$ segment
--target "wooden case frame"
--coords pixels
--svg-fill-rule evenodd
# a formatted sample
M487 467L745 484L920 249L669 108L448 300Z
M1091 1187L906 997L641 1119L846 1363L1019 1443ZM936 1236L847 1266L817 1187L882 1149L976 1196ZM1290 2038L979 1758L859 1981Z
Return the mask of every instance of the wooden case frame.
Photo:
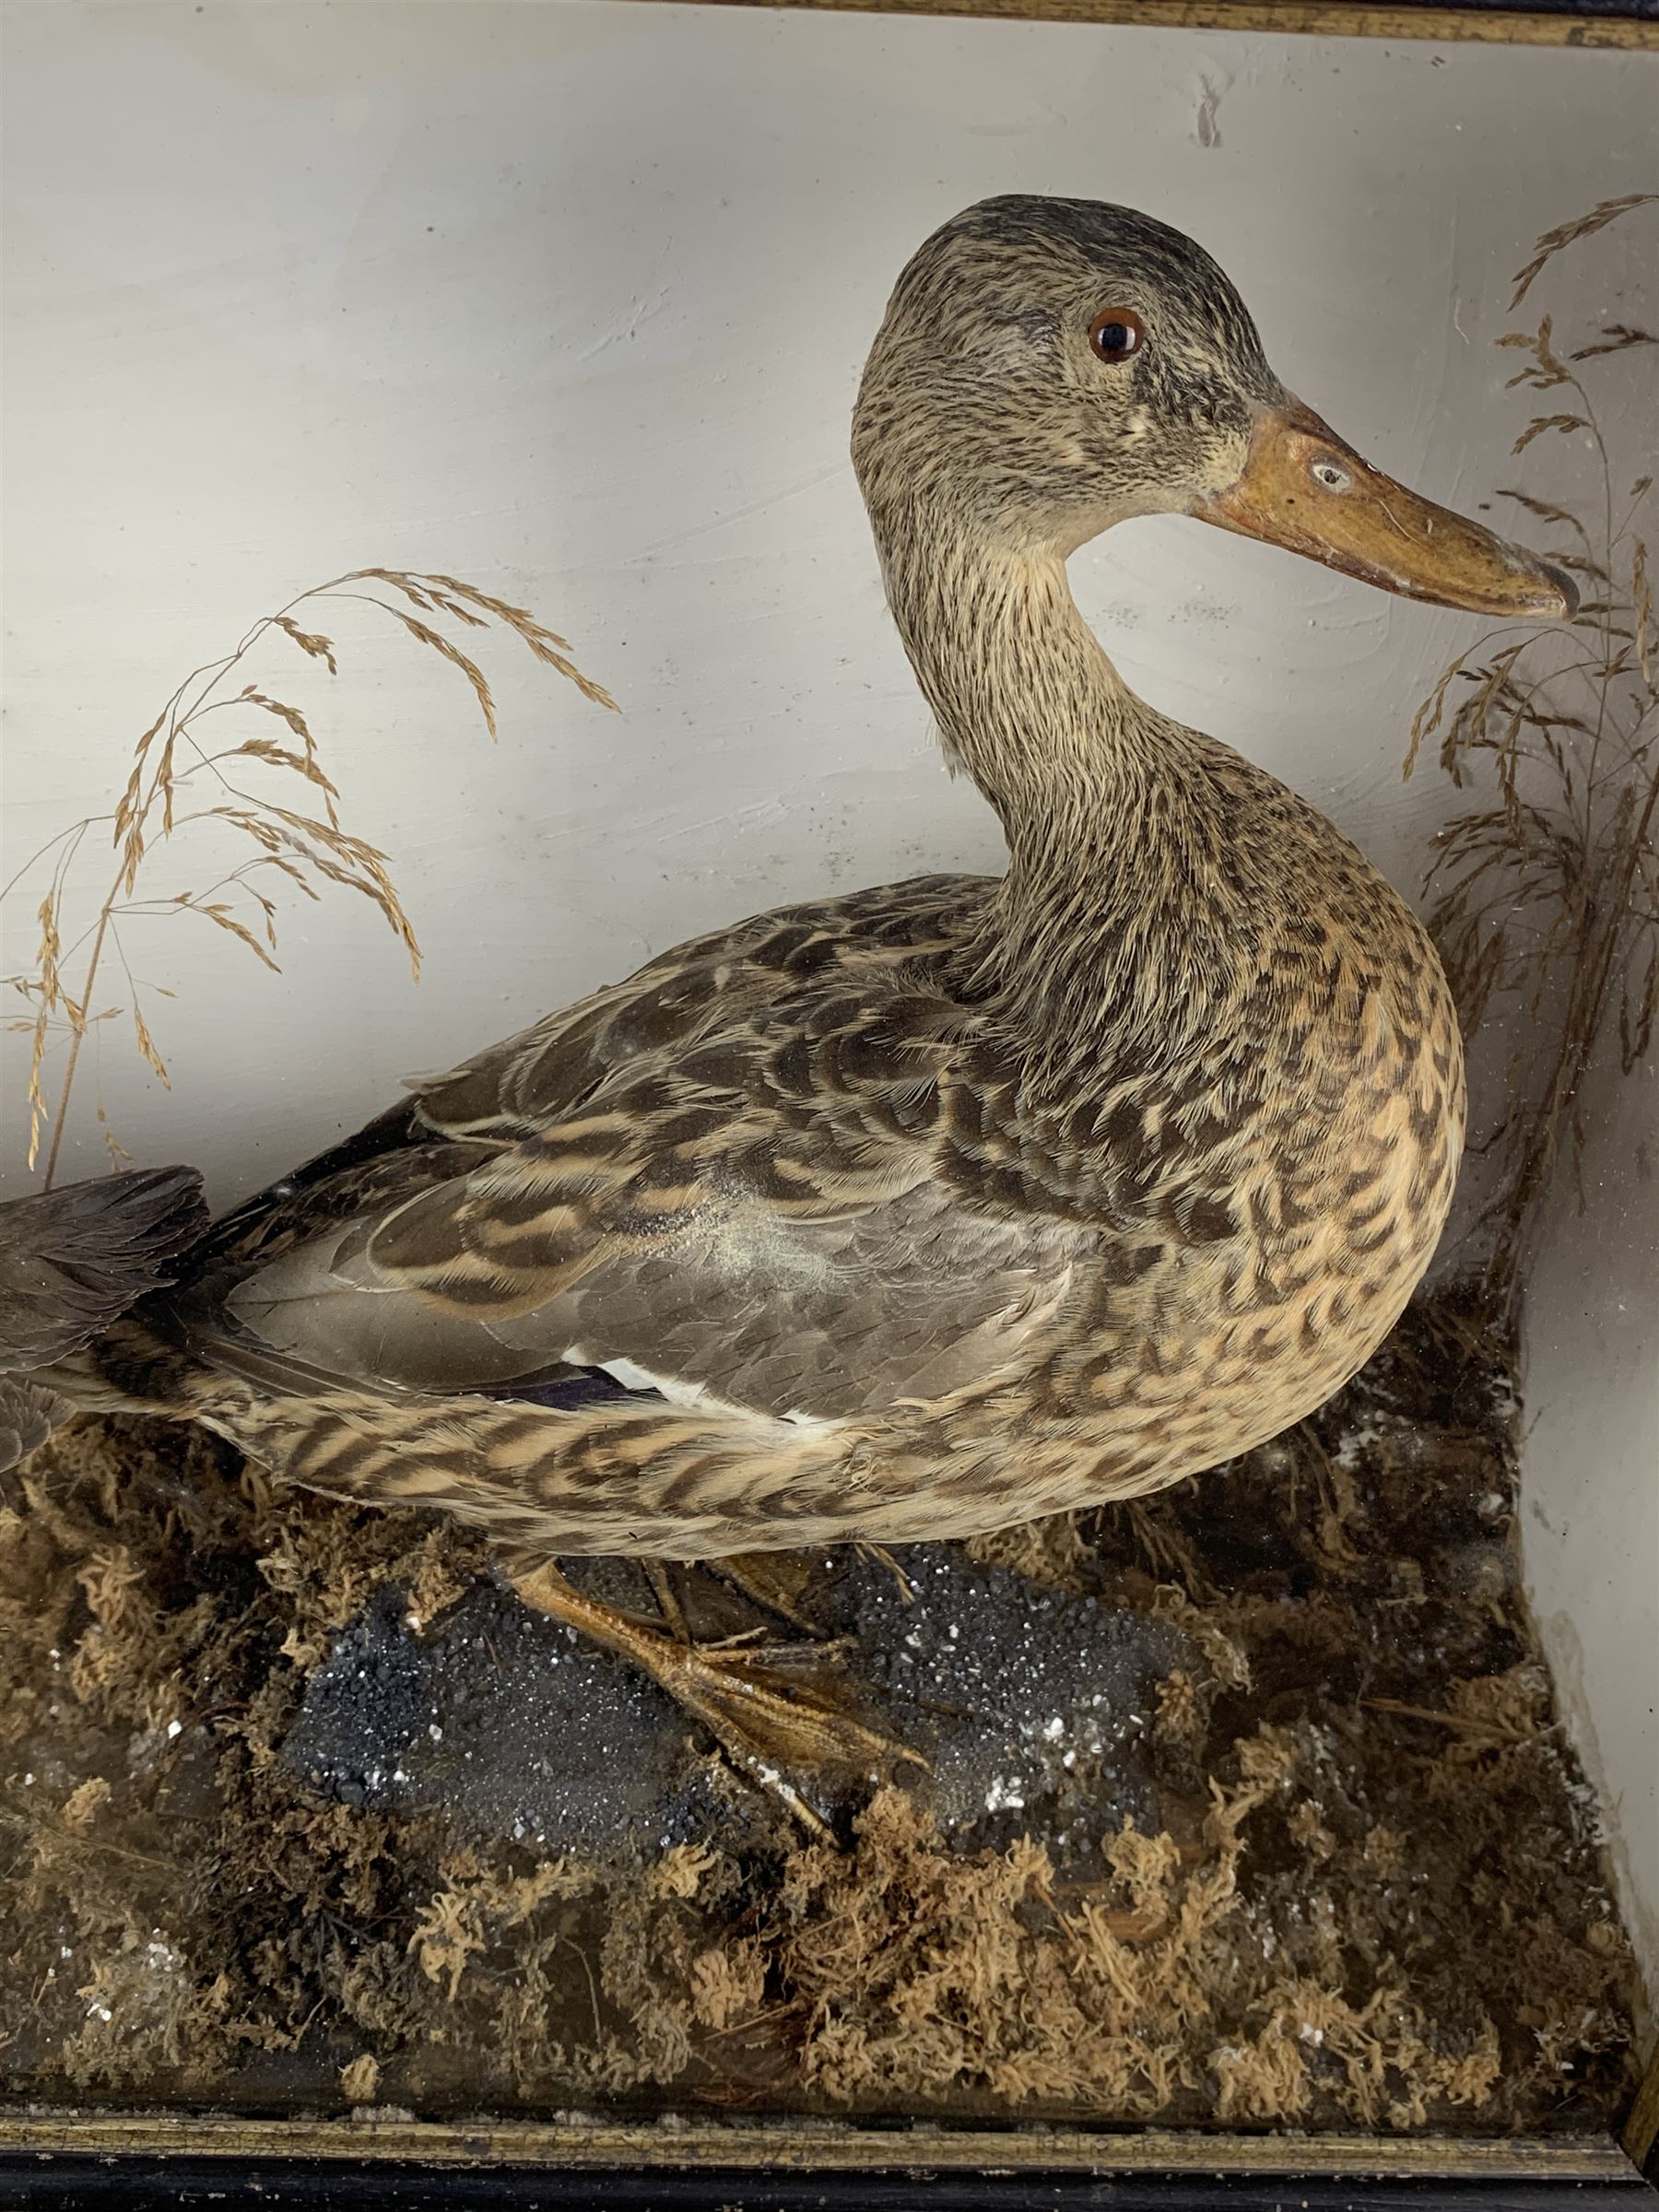
M1497 2212L1567 2205L1631 2209L1659 2200L1659 2046L1621 2135L1532 2138L1372 2136L1038 2126L1017 2124L996 2130L796 2119L720 2119L668 2112L649 2122L567 2114L549 2122L421 2122L389 2112L288 2120L160 2112L0 2111L0 2205L145 2206L226 2203L453 2205L709 2207L709 2212L802 2212L923 2211L930 2205L981 2208L1111 2205L1114 2212L1184 2207L1417 2208ZM1344 0L698 0L704 4L1406 40L1659 51L1659 0L1626 0L1626 14L1590 13L1585 0L1559 0L1529 11Z

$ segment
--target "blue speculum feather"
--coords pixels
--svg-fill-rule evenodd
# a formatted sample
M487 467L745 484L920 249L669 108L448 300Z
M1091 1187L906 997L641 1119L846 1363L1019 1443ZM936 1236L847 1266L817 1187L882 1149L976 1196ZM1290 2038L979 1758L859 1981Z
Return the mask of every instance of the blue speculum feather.
M539 1382L530 1382L496 1386L478 1394L493 1399L535 1405L555 1410L573 1410L618 1400L662 1402L660 1392L630 1389L602 1371L594 1369Z

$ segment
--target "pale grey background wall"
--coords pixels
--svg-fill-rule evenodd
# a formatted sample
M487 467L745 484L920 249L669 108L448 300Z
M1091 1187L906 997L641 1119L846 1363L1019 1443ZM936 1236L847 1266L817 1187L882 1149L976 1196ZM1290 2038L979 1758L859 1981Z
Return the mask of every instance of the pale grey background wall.
M1524 1332L1525 1443L1522 1535L1529 1591L1581 1756L1600 1796L1625 1911L1645 1966L1651 2003L1659 2014L1659 1064L1652 1058L1627 1078L1610 1053L1596 1071L1583 1106L1589 1136L1583 1164L1584 1206L1564 1189L1533 1277Z
M169 1096L111 1033L100 1067L111 1116L135 1154L200 1160L223 1197L263 1181L387 1101L403 1072L441 1065L705 924L784 900L924 868L997 865L994 826L971 791L947 783L884 608L844 447L855 372L896 270L927 229L972 198L1013 188L1136 202L1201 237L1246 291L1281 374L1382 465L1439 499L1477 507L1513 477L1505 282L1542 228L1652 176L1657 97L1652 56L531 1L504 5L49 3L6 10L6 844L13 864L115 787L130 744L182 675L298 588L362 561L451 570L538 608L624 703L608 718L501 645L488 656L503 710L499 748L477 731L465 690L356 617L337 623L347 671L335 688L274 657L257 670L320 711L353 826L389 848L429 956L418 990L371 913L343 903L289 912L280 981L191 918L131 922L123 938L136 972L180 994L148 1005L174 1083ZM1436 776L1398 782L1409 710L1470 622L1387 599L1285 556L1166 519L1128 527L1076 562L1077 591L1129 680L1165 708L1242 747L1323 806L1408 888L1447 796ZM1602 1314L1606 1240L1564 1219L1547 1288L1558 1316L1535 1333L1532 1564L1552 1621L1579 1620L1581 1726L1619 1815L1626 1879L1659 1911L1653 1522L1659 1449L1651 1301L1616 1340ZM1641 321L1638 249L1618 243L1561 273L1567 312ZM20 1179L20 1070L5 1086L7 1176ZM1605 1476L1582 1425L1590 1407L1620 1434ZM1649 1228L1624 1230L1631 1287L1653 1262ZM1583 459L1565 440L1542 460L1566 491ZM71 1166L100 1164L88 1097ZM6 966L31 949L13 911ZM1634 1224L1619 1183L1595 1201ZM204 879L163 862L158 889Z

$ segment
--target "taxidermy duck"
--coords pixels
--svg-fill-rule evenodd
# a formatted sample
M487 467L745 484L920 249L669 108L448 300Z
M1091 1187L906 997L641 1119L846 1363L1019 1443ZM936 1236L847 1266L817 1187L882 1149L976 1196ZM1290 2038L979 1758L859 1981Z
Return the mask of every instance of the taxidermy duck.
M209 1226L200 1177L191 1169L133 1170L0 1203L0 1474L36 1449L73 1406L31 1377L39 1371L80 1350L141 1296L174 1280L173 1263Z
M894 617L953 765L972 777L1002 820L1009 854L1003 877L931 877L771 912L700 937L472 1059L229 1218L197 1252L186 1284L112 1329L65 1386L90 1401L199 1420L279 1477L338 1499L441 1508L487 1530L524 1598L644 1665L745 1764L868 1759L880 1740L744 1648L700 1647L582 1596L553 1562L579 1552L699 1560L850 1540L942 1539L1147 1492L1246 1450L1316 1408L1366 1361L1424 1272L1446 1216L1465 1128L1460 1033L1436 953L1408 908L1335 828L1273 777L1135 696L1077 611L1066 557L1124 519L1174 512L1293 549L1394 593L1493 616L1562 618L1576 603L1564 575L1378 474L1278 382L1234 286L1195 243L1144 214L1085 201L1009 196L973 206L930 237L900 277L862 379L852 444Z

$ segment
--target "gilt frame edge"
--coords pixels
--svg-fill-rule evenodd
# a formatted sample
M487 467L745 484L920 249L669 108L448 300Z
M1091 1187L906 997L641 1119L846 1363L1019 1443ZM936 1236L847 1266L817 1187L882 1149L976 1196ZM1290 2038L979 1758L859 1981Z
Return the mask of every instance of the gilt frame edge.
M1659 52L1659 20L1634 17L1361 4L1361 0L686 0L689 5L935 17L982 20L1017 20L1424 41L1515 44L1577 50ZM613 0L613 4L653 6L664 0Z

